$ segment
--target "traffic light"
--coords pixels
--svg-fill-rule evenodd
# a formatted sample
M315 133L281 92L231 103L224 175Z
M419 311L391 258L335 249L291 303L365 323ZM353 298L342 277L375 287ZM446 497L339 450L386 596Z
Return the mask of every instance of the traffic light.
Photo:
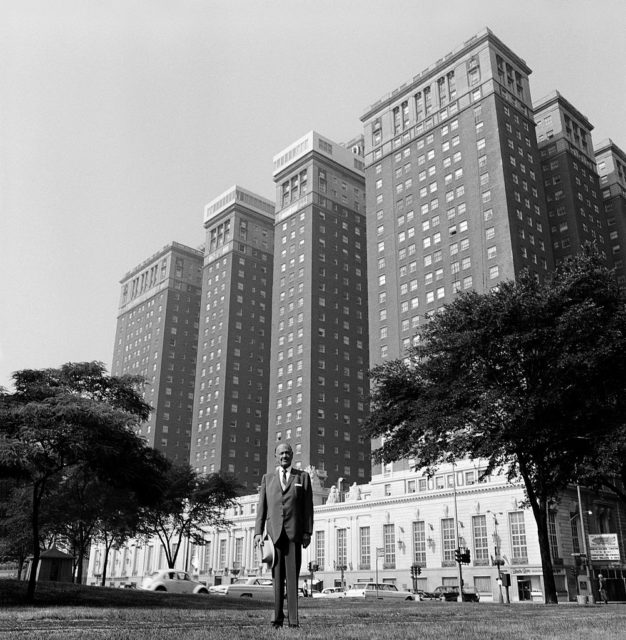
M312 571L317 572L319 569L319 564L315 563L313 563L312 567Z
M471 560L471 554L469 549L466 549L464 553L462 555L462 562L465 564L470 564Z
M421 575L421 568L418 564L417 569L417 574L418 576Z
M459 547L458 549L455 549L455 561L460 564L461 562L462 564L462 553Z
M313 572L313 564L310 560L308 563L308 570L309 572Z

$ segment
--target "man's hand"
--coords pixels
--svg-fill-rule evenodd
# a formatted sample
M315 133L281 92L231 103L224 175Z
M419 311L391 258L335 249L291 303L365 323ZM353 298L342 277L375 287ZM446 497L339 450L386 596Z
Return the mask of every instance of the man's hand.
M262 534L256 534L253 540L254 546L262 546L263 542L263 538Z
M302 539L302 547L306 549L310 544L311 540L311 535L307 533L304 533Z

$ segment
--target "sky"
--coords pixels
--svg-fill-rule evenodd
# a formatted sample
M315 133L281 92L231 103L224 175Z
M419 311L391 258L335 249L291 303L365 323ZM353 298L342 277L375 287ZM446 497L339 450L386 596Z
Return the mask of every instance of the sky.
M626 119L622 108L626 94L626 11L622 0L517 0L448 0L444 2L403 0L0 0L0 385L10 388L11 373L24 368L56 367L66 362L98 360L110 368L119 298L119 280L128 271L173 240L196 247L203 242L203 206L236 183L273 201L272 157L312 129L339 143L362 132L360 118L366 108L487 26L532 68L531 93L535 101L556 89L592 122L594 143L609 138L626 151Z

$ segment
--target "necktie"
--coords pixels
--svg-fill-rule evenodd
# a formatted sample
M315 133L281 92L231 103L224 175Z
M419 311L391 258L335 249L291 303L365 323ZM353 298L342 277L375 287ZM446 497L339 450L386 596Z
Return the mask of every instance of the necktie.
M284 469L282 469L282 477L283 487L286 487L287 483L287 477L286 470Z

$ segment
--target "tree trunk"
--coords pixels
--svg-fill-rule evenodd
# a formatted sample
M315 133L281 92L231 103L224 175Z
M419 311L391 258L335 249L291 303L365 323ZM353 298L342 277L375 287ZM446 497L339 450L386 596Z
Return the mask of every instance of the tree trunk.
M77 556L77 562L75 580L76 584L82 584L83 580L83 569L84 561L87 551L88 543L85 541L90 538L90 535L85 533L81 525L78 537Z
M532 503L532 506L536 521L538 530L538 537L542 566L544 585L544 596L546 604L557 604L558 600L555 583L548 530L548 521L547 512L548 504L547 500L540 500L538 504Z
M521 474L525 484L527 496L530 503L537 526L544 587L544 600L546 604L557 604L558 602L549 540L547 510L548 502L545 497L538 498L524 464L520 462L519 466Z
M104 542L105 546L103 566L102 572L101 585L103 588L106 584L106 577L108 561L110 546L105 533Z
M39 525L39 516L40 496L36 482L33 486L31 519L33 548L33 555L28 585L27 590L26 601L30 603L34 602L38 569L40 558Z

